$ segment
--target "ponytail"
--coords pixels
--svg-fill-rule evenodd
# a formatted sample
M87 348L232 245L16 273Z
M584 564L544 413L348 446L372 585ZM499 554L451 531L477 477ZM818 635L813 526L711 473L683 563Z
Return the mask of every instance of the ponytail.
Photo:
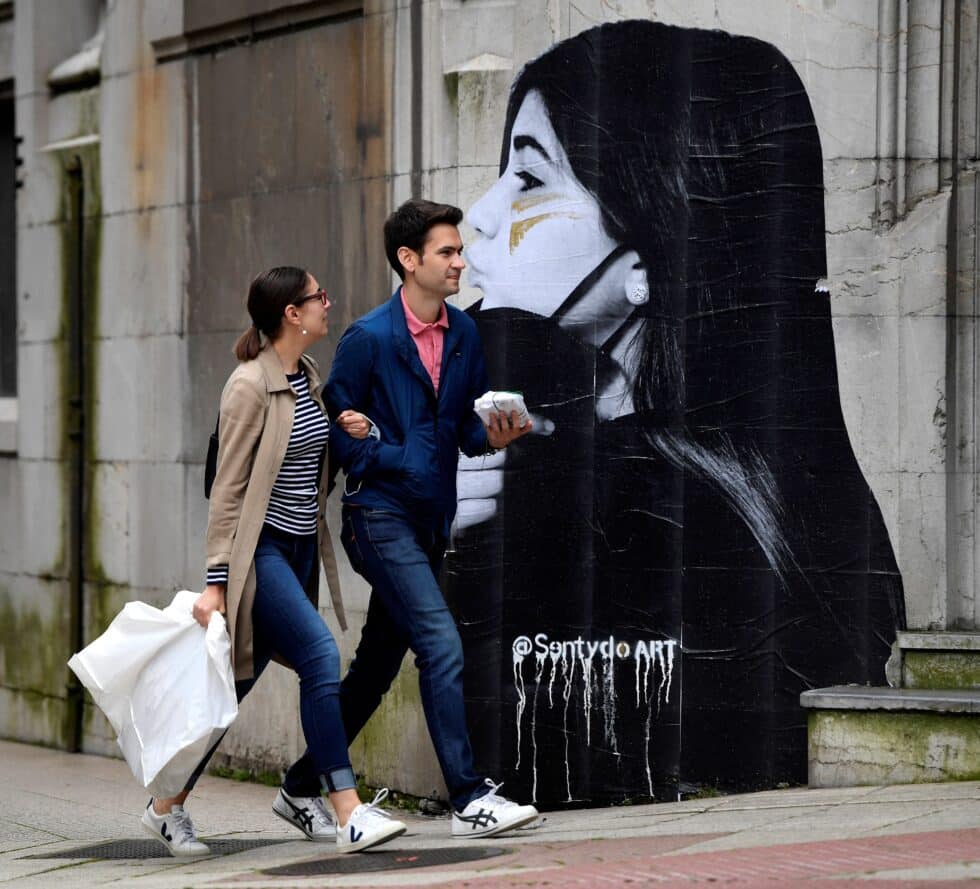
M245 331L241 335L237 341L234 348L234 353L237 359L241 362L252 360L257 357L262 347L257 327L253 324Z
M239 338L234 347L234 355L241 362L254 360L263 348L260 332L271 340L276 340L282 327L283 316L287 307L301 299L310 277L307 271L299 267L282 266L270 269L258 275L251 283L246 304L253 323Z

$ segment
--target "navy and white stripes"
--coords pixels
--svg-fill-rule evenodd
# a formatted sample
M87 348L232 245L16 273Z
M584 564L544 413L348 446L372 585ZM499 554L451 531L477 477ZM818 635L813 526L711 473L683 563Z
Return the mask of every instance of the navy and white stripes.
M282 531L298 535L308 535L316 532L318 501L317 473L329 433L329 421L310 395L308 379L302 370L294 374L287 374L287 380L297 395L292 430L281 468L272 489L265 518L266 523ZM228 569L226 565L213 567L207 570L207 583L227 584Z

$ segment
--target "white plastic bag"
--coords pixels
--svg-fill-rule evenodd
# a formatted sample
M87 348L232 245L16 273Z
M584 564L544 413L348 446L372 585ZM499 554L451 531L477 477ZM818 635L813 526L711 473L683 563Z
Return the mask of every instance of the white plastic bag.
M67 662L97 703L117 733L117 740L136 779L156 797L169 798L180 792L200 761L237 716L237 702L230 659L230 642L224 618L215 611L206 630L194 620L191 609L199 593L185 590L177 593L171 604L161 611L142 602L129 602L100 637Z

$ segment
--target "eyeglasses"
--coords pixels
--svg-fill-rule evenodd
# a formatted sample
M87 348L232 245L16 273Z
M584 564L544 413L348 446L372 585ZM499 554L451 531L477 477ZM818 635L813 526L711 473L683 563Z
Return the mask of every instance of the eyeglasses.
M302 305L309 301L316 299L320 300L323 307L328 306L328 298L327 293L323 288L313 293L302 297L292 303L297 307Z

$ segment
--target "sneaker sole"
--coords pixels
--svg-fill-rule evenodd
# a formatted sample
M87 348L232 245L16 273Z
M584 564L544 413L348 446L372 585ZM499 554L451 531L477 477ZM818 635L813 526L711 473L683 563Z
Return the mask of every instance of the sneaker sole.
M514 830L518 829L534 821L538 818L540 813L536 813L524 817L503 825L499 824L486 829L478 830L471 830L465 833L452 833L452 839L482 838L496 836Z
M334 830L324 836L311 836L302 826L298 824L288 815L280 811L273 804L272 811L284 821L302 833L309 840L315 842L336 842L336 834Z
M203 857L212 854L211 850L205 846L206 851L177 851L170 843L166 841L154 827L141 819L141 825L145 833L157 841L174 857Z
M355 843L343 844L338 842L337 851L341 853L348 853L362 851L385 843L405 833L408 827L404 825L389 833L367 839L362 839Z

